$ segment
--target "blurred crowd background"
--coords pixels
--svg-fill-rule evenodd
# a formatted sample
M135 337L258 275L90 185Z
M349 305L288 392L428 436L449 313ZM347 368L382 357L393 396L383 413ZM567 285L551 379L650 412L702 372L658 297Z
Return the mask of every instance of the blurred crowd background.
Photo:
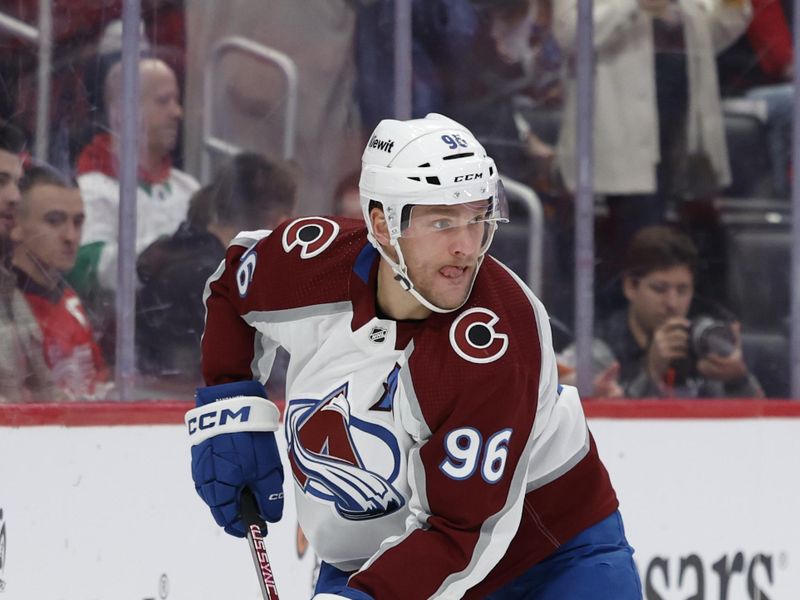
M0 297L0 403L116 399L121 395L116 377L119 319L133 319L135 363L130 399L187 399L198 384L204 287L238 230L270 229L291 216L330 214L359 218L358 181L361 151L377 121L397 114L396 64L397 6L390 0L141 0L135 252L135 311L121 316L116 304L124 94L122 0L51 0L47 16L40 0L0 0ZM595 397L790 397L791 143L793 102L792 2L779 0L594 0L594 331L592 362ZM411 0L409 117L440 111L469 127L495 160L507 185L512 221L500 228L490 253L513 268L541 297L550 312L561 378L574 380L577 0ZM285 355L274 370L269 393L280 398Z

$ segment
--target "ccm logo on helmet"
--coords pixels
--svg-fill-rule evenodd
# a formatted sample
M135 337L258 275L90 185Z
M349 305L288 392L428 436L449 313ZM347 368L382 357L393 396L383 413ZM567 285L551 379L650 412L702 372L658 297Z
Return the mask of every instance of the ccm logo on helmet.
M368 144L368 148L374 148L391 153L393 146L395 142L392 140L382 140L373 135L370 140Z
M339 231L339 225L331 220L320 217L307 217L295 220L287 226L283 233L282 241L284 250L288 253L297 246L301 247L300 256L304 259L313 258L325 250L335 239Z
M505 354L508 346L508 336L495 330L499 317L493 312L484 308L474 308L466 311L459 316L451 326L449 336L452 347L461 358L474 363L488 363L497 360Z
M454 182L458 182L478 180L483 178L483 172L479 172L470 174L457 176L454 178Z

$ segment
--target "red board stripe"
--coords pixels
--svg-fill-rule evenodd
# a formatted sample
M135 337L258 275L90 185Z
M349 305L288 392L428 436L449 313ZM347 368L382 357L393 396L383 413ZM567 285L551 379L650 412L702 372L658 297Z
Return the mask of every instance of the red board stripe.
M72 426L174 425L183 423L183 414L194 406L191 401L159 401L22 404L0 404L0 426L13 427L52 425ZM584 401L584 408L588 418L637 419L724 419L800 417L800 401L743 399L731 400L674 400L652 399L602 400L591 400Z
M172 425L182 423L184 413L194 406L192 402L156 401L143 401L139 402L84 402L0 405L0 425L16 427L46 425L84 426L164 425Z
M166 425L183 424L185 412L194 407L194 403L190 401L175 401L151 400L131 402L87 402L12 404L0 404L0 426L22 427L27 426L60 425L73 427L88 426ZM279 409L283 410L284 401L276 400Z
M800 401L786 400L736 399L668 400L655 398L649 399L600 400L588 400L583 403L587 418L639 419L737 419L771 417L800 417Z

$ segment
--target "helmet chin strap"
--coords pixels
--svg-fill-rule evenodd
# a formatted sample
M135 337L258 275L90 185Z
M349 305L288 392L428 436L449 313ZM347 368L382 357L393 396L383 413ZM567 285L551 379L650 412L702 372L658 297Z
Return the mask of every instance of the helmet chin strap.
M431 311L442 314L451 313L461 308L466 302L470 295L485 254L482 254L478 259L467 294L466 294L463 302L456 307L451 309L442 308L429 301L416 290L408 274L403 255L397 238L390 237L390 245L394 248L399 260L399 264L390 257L381 244L377 242L373 235L369 233L368 237L384 260L386 260L395 275L395 279L400 283L404 290L410 293L418 302Z

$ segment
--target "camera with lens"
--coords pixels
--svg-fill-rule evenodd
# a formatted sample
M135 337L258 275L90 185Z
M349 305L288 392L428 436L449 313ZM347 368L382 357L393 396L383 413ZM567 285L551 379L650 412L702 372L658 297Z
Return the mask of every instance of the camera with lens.
M736 339L734 333L729 324L706 315L702 315L692 319L689 330L689 339L690 353L695 361L711 354L715 354L722 357L729 357L736 349Z

